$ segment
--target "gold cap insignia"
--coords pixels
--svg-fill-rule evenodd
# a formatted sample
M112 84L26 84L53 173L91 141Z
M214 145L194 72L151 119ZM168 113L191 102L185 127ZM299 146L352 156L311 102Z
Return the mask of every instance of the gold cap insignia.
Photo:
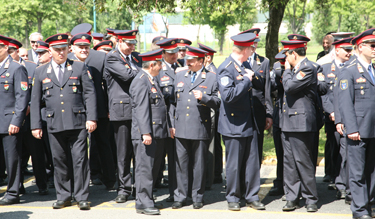
M58 37L58 40L61 40L62 38L62 36L60 34Z
M40 47L40 43L38 43L38 47Z
M160 40L164 40L163 36L162 38L161 36Z
M296 40L297 40L297 36L294 36L293 39Z
M180 43L184 43L184 40L180 40Z
M254 34L257 34L257 31L254 31Z
M133 32L132 35L135 35L137 33Z
M187 49L186 47L186 51L189 51L188 47Z
M175 43L175 41L173 41L172 40L171 45L174 45Z
M371 34L375 35L375 31Z
M81 39L84 40L87 38L84 36L82 36Z
M112 46L112 42L110 42L109 45Z

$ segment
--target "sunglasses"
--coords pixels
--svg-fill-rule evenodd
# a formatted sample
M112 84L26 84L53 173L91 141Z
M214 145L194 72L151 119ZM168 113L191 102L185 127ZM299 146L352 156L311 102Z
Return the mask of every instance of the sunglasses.
M30 40L31 44L36 44L38 42L36 41L31 41Z
M375 49L375 44L368 44L364 43L364 45L368 45L367 46L372 48L370 49Z

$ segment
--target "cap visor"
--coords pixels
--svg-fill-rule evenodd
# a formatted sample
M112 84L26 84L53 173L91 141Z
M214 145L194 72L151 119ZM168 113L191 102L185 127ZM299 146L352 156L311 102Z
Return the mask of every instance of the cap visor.
M190 60L197 58L199 57L197 56L191 56L187 55L186 54L185 59Z
M255 42L260 42L260 39L258 38L253 41Z
M130 44L136 44L137 42L137 40L126 40L124 41Z
M85 43L79 42L81 43L74 43L74 45L79 46L90 46L90 43Z
M176 53L180 50L179 49L177 46L176 48L169 50L164 49L165 52L168 53Z
M46 49L38 49L34 52L41 53L39 52L49 51Z
M58 45L51 45L51 47L56 48L63 48L68 46L68 44L60 44Z

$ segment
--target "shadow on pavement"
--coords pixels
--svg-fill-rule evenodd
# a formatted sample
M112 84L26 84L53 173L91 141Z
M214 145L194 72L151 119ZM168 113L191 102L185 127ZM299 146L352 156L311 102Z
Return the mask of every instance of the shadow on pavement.
M33 212L27 211L10 211L12 212L8 212L0 213L0 218L13 219L27 219L31 217L29 215L33 214Z

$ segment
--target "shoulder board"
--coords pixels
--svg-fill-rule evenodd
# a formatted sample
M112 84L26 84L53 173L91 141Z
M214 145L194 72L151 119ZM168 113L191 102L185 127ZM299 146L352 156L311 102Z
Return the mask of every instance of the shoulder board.
M144 75L144 74L143 72L140 77L141 79Z
M350 64L351 64L358 59L354 58Z
M233 62L231 61L224 67L226 68Z
M348 68L349 68L355 65L355 63L352 64L347 66L345 67Z
M49 63L49 62L42 64L36 67L38 68L43 66Z
M23 60L23 61L35 64L38 64L32 61L27 60Z
M207 71L210 73L212 73L216 75L217 74L212 71Z
M22 65L20 63L14 60L12 61L16 63L20 65Z
M83 61L77 60L70 59L73 61L77 62L81 62Z
M316 69L317 65L315 64L312 64Z
M178 72L182 72L180 71L186 70L189 68L187 67L181 67L177 68L175 72L177 73Z
M274 70L281 70L281 67L279 67Z
M114 53L118 50L115 50L111 53Z

